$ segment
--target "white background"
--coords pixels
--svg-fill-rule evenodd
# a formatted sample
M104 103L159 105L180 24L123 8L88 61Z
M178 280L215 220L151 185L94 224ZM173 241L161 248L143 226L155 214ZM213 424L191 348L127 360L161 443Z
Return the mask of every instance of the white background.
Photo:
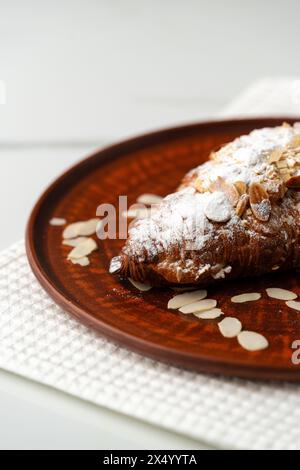
M241 90L254 80L264 76L300 76L299 47L300 32L299 25L300 3L295 0L282 1L186 0L108 0L66 1L0 0L0 79L6 84L6 104L0 104L0 204L1 220L0 249L22 237L29 210L42 189L63 169L98 146L130 134L166 125L204 118L217 112ZM200 444L107 411L6 373L0 372L0 448L196 448Z

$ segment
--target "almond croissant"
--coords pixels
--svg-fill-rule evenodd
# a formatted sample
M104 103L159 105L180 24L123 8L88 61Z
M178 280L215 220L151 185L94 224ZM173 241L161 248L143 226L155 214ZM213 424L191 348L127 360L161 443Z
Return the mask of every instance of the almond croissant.
M229 279L245 276L256 276L273 271L300 267L300 222L299 218L300 202L300 164L300 127L298 123L292 126L285 124L279 127L256 130L231 142L212 154L209 161L190 171L184 178L177 192L166 197L148 218L136 220L130 229L128 239L120 255L111 260L110 272L116 272L140 282L147 282L153 285L198 284L207 285L225 277Z

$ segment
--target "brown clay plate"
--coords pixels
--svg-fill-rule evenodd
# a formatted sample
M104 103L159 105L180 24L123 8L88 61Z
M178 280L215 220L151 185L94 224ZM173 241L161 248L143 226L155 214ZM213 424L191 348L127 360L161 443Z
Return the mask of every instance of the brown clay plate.
M110 203L118 206L118 195L127 195L129 204L134 203L138 195L149 192L160 195L166 195L175 190L182 177L188 170L206 160L213 148L255 128L280 124L288 118L208 122L164 130L132 139L97 152L72 168L55 181L40 198L31 215L27 229L27 253L32 269L42 285L57 304L92 328L125 346L145 355L180 366L207 373L217 373L257 379L282 379L300 381L300 366L291 364L292 342L300 338L300 314L288 308L284 302L268 298L264 290L267 286L277 286L290 289L300 294L299 284L296 273L291 272L231 283L225 283L209 288L209 296L218 299L218 305L226 314L239 317L245 329L265 334L270 344L269 349L258 352L247 352L240 347L236 339L225 339L220 335L216 320L200 320L191 315L184 315L166 308L167 302L174 292L167 289L155 289L141 294L128 282L108 273L109 260L119 252L124 240L111 240L99 241L99 251L91 255L91 265L87 267L75 266L66 260L70 248L62 245L62 228L49 226L49 220L53 217L65 217L69 223L95 217L96 209L100 203ZM261 301L234 305L230 300L234 294L255 291L263 292Z

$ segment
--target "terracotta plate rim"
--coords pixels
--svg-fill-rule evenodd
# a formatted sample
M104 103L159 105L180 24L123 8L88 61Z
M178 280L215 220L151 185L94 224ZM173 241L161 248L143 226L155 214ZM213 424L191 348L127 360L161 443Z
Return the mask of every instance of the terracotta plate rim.
M34 229L36 221L45 200L62 181L83 165L89 164L93 159L106 159L111 154L120 152L120 155L114 155L113 159L122 156L122 150L129 146L136 146L143 143L158 141L162 137L167 137L182 131L186 131L213 126L232 125L244 123L262 126L273 121L275 126L279 121L286 122L300 120L300 117L293 116L271 116L231 119L218 119L196 122L189 124L161 129L133 137L99 149L79 161L70 167L54 180L43 192L34 206L27 224L25 238L26 254L33 273L39 282L56 304L88 326L121 345L150 358L168 363L176 367L181 367L205 373L256 379L261 380L267 380L270 372L274 380L300 381L300 368L298 374L296 369L291 370L274 366L266 366L259 363L255 366L247 366L237 358L230 361L215 358L202 354L201 358L191 353L180 351L170 347L163 346L127 333L104 322L100 319L96 319L82 308L74 304L58 289L44 270L35 247L34 238Z

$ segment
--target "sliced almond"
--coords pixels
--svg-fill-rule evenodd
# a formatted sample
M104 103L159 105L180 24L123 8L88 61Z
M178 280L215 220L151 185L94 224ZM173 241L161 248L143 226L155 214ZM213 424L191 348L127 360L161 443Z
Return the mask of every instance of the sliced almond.
M70 260L73 264L82 266L84 267L89 265L90 263L90 262L88 257L81 257L83 258L75 259L70 259Z
M247 194L242 194L240 197L236 207L236 213L238 217L242 217L242 216L246 209L248 205L249 201L249 195Z
M146 193L141 195L137 198L137 202L142 204L147 205L159 204L162 200L163 198L160 196Z
M222 321L218 323L218 327L222 335L227 338L232 338L238 336L242 329L242 325L240 321L237 318L233 317L227 317L222 320Z
M217 301L213 299L205 299L194 303L189 304L184 306L179 309L180 312L186 314L195 313L212 309L217 306Z
M82 236L90 236L95 234L97 229L97 227L100 221L100 219L96 218L92 219L91 219L83 223L80 229L79 235Z
M140 282L136 281L131 278L128 278L132 285L140 291L144 292L149 291L152 287L152 286L148 284L144 284Z
M67 226L63 233L63 238L65 239L69 239L76 238L79 236L80 228L82 224L82 222L75 222L77 223L73 223Z
M109 268L109 273L112 274L116 273L120 271L122 267L122 260L120 256L115 256L117 257L113 257L111 260Z
M203 181L199 176L194 182L194 186L196 190L200 193L203 193L207 191L207 187L206 189L203 183Z
M255 217L259 220L264 222L268 220L270 216L271 212L271 204L269 200L269 196L261 184L256 182L250 184L249 190L250 204L253 213Z
M288 302L287 300L286 305L289 307L298 311L300 311L300 303L299 301L295 301L291 300L289 301Z
M241 181L238 181L234 183L234 185L236 188L240 196L246 193L247 191L247 186L245 182Z
M261 294L259 293L245 293L243 294L237 295L232 297L231 300L234 303L242 303L246 302L259 300L261 298Z
M287 168L287 164L285 160L280 160L282 161L278 161L276 164L277 168L282 169Z
M49 221L49 223L50 225L55 226L62 226L66 224L67 223L66 219L62 218L59 218L55 217L53 218Z
M81 258L87 256L97 249L98 247L96 242L92 238L88 238L88 239L82 242L71 251L68 256L68 259L72 259L72 260Z
M269 344L266 338L262 335L258 333L250 331L242 331L238 336L237 338L239 343L242 347L248 351L257 351L265 349L269 346Z
M283 151L283 149L278 147L279 148L274 149L269 156L268 161L270 163L274 163L279 161L282 155Z
M296 299L298 297L296 293L293 292L285 289L279 288L267 288L266 291L269 297L274 298L280 300L288 301Z
M89 238L85 237L76 237L78 238L71 239L67 239L63 240L62 244L68 246L72 247L75 247L79 245L81 243L87 240Z
M228 221L231 217L231 208L229 204L228 200L224 193L220 192L215 192L211 194L207 204L204 210L206 217L210 220L214 222L224 222Z
M212 309L200 312L196 312L192 313L198 318L203 319L214 319L219 317L224 314L221 309L217 308L212 308Z
M300 135L298 134L296 134L291 141L290 144L291 147L299 147L300 145Z
M212 182L210 186L210 190L213 191L219 191L224 192L227 198L234 207L237 203L239 198L239 193L237 189L234 184L228 182L223 178L219 176L216 181Z
M198 291L194 291L177 295L170 299L168 303L168 308L171 309L178 309L184 306L195 302L204 299L207 295L207 291L205 290L196 290Z
M65 239L69 239L76 238L80 236L90 236L96 233L97 226L99 222L99 218L94 218L96 219L91 219L86 221L82 221L71 224L67 227L66 228L63 233L63 238Z

